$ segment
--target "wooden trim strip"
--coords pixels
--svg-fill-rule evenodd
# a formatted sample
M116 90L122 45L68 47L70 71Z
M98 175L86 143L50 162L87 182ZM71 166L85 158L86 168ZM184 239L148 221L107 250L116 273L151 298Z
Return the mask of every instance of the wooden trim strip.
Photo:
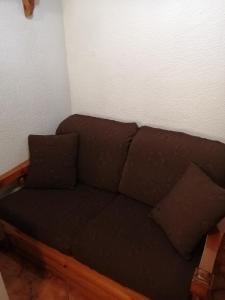
M216 229L211 232L207 237L204 249L201 260L199 266L196 270L192 280L191 288L192 296L193 294L193 299L206 300L208 299L209 295L212 285L214 276L213 274L215 262L218 254L219 250L225 231L225 217L218 225Z
M0 220L1 227L5 235L10 239L11 243L25 255L42 265L44 268L48 269L70 283L80 286L89 291L92 299L105 300L147 300L148 298L128 288L123 286L116 282L100 274L88 267L82 264L73 258L65 255L54 249L49 247L42 243L30 237L6 222L2 220Z
M12 182L23 176L27 173L29 164L29 162L28 160L23 162L14 168L4 174L0 175L0 188L11 183Z

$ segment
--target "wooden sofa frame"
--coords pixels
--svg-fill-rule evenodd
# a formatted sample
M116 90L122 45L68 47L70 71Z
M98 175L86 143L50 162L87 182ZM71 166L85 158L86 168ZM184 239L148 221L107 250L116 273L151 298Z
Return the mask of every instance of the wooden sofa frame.
M43 267L62 277L70 283L75 284L83 288L90 293L92 299L105 300L103 299L112 300L147 300L148 298L100 274L79 262L73 258L65 255L54 249L49 247L25 234L13 226L0 219L0 225L5 236L15 248L19 252L37 263ZM191 291L193 300L208 300L214 277L213 275L214 265L225 230L225 217L213 231L208 234L200 263L194 273L190 289ZM25 161L8 172L0 176L0 189L11 183L17 181L20 185L27 172L29 164L29 161Z

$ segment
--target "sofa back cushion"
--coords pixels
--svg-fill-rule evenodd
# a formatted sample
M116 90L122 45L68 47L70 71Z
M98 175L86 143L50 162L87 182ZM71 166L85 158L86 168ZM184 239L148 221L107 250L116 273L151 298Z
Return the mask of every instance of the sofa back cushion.
M63 134L75 132L79 134L78 172L78 180L86 184L111 191L115 192L118 191L118 186L120 181L123 168L127 155L130 143L137 130L137 125L134 123L125 123L82 115L72 115L63 121L59 126L56 133L59 134Z
M119 191L124 194L137 200L142 201L153 206L165 196L184 173L190 162L197 164L211 179L221 186L225 186L225 145L222 143L201 138L189 135L184 133L168 131L144 126L140 128L132 142L122 176L120 184Z

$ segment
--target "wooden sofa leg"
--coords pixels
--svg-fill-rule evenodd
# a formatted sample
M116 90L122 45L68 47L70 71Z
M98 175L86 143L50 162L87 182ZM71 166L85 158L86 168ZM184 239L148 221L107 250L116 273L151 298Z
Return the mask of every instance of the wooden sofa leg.
M191 290L192 294L192 300L208 300L209 298L209 292L212 285L213 279L213 275L204 270L203 270L200 268L196 268L194 276L192 282Z

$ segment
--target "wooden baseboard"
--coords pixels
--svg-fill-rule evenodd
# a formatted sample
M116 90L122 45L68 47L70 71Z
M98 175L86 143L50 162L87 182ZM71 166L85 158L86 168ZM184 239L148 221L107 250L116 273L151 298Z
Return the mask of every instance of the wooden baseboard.
M88 267L82 264L73 258L65 255L54 249L49 247L25 234L13 226L2 220L0 220L1 227L3 231L15 248L20 252L43 267L49 270L58 276L59 276L71 284L79 285L80 286L90 293L90 299L97 300L147 300L148 298L130 289L125 287L110 279L100 274Z

